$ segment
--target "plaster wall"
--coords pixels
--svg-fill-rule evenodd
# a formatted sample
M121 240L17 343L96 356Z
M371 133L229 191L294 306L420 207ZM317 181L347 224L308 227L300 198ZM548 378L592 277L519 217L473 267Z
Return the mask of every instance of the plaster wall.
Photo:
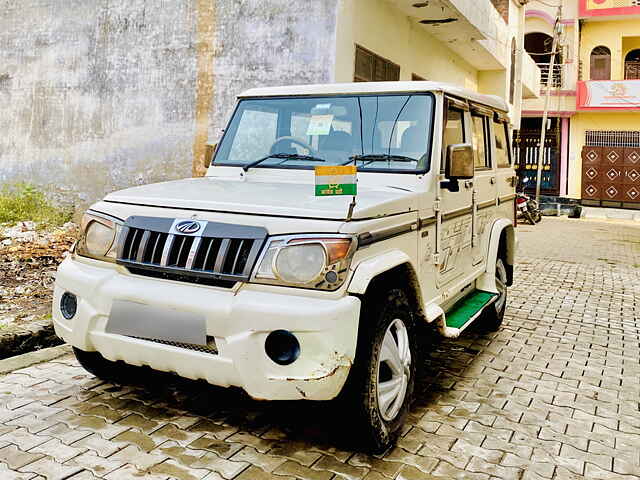
M590 55L593 48L600 45L608 47L611 52L611 80L620 80L624 79L624 57L632 48L634 43L634 39L624 37L638 37L640 33L639 27L640 23L637 19L632 19L628 20L593 22L584 22L581 32L580 58L584 67L583 77L586 81L590 79L589 75Z
M66 202L84 205L109 191L134 184L185 176L190 173L193 138L195 72L194 31L194 9L192 0L165 1L161 0L96 1L68 0L0 0L0 141L0 184L24 181L38 185Z
M415 20L405 15L399 10L383 0L341 0L338 13L335 78L338 82L353 82L355 61L355 44L368 49L400 66L400 80L410 80L413 73L429 80L448 82L478 91L478 78L477 71L445 45L426 32Z
M337 0L293 2L286 0L92 0L0 0L0 185L24 181L35 184L59 200L82 208L111 191L134 185L184 177L199 173L204 143L217 141L233 107L236 95L247 88L267 85L333 82Z

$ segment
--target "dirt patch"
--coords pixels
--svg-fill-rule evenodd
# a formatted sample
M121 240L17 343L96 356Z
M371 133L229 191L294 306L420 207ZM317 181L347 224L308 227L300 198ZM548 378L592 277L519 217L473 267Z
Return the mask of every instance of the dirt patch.
M42 229L35 222L20 222L16 225L0 227L0 338L5 329L27 325L35 321L50 319L51 299L56 268L67 254L76 237L77 225L68 222L61 227L53 227Z

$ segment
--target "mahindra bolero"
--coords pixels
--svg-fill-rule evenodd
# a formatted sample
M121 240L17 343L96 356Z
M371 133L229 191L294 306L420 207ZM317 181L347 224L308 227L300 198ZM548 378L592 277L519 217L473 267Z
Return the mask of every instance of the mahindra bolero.
M116 379L129 366L144 366L225 387L241 387L253 398L265 400L340 400L353 411L351 422L367 450L382 451L399 435L412 399L420 346L417 332L424 329L445 337L457 337L469 326L495 331L502 322L514 268L514 175L509 144L508 108L503 100L437 82L384 82L261 88L242 93L205 176L135 187L109 194L85 212L77 245L57 270L53 307L54 330L72 346L80 364L99 378Z

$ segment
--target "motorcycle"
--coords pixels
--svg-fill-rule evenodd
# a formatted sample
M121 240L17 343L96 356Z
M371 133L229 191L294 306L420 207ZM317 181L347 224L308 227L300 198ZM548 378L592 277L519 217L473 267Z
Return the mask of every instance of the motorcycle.
M539 208L538 202L524 193L524 187L522 192L516 192L516 198L517 218L525 218L532 226L540 222L542 218L542 215Z

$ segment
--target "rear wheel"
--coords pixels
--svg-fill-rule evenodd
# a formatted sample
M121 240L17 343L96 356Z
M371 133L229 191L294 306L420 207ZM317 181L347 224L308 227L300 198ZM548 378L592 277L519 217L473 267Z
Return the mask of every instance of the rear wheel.
M496 331L502 324L506 308L507 298L507 288L508 278L506 266L503 258L499 257L496 262L495 282L498 293L498 297L491 305L487 306L483 312L479 322L480 327L486 331Z
M417 354L415 324L410 303L405 293L398 288L367 297L363 308L355 363L345 389L346 394L344 399L351 414L351 421L357 430L354 434L359 446L372 453L381 453L391 446L400 434L412 400L415 377Z
M122 362L114 362L106 359L99 352L89 352L73 347L73 352L80 365L87 371L102 380L113 382L125 382L131 378L133 367Z

